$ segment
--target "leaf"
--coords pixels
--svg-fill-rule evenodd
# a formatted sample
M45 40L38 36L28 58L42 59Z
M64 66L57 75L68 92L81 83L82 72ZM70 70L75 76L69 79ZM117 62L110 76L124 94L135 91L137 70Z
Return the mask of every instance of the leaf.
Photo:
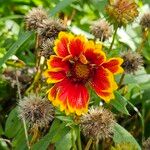
M62 1L61 1L50 11L50 15L53 16L57 13L61 11L66 7L70 5L73 1L76 1L74 0L64 0Z
M138 150L142 150L141 149L135 138L125 129L117 123L115 123L113 131L114 133L113 140L115 143L116 144L127 142L129 142L136 146Z
M17 133L21 127L21 123L18 117L17 108L17 107L11 111L6 121L5 132L5 136L9 137L10 138L14 137Z
M64 136L55 144L56 146L56 150L70 150L72 146L71 132L72 131L69 132Z
M118 111L124 114L129 115L129 113L126 107L127 103L127 101L117 90L115 93L115 99L113 100L111 100L110 104L114 106Z
M68 133L68 128L67 128L65 123L61 123L61 121L57 119L56 118L53 122L51 127L49 131L40 141L33 145L32 150L36 150L39 149L40 146L40 150L47 150L47 146L48 147L50 143L54 143L56 142L62 137L66 134Z
M32 32L22 32L18 38L18 41L17 41L9 48L7 52L4 56L4 57L0 59L0 68L3 64L4 63L11 57L11 56L15 54L20 47L33 35Z

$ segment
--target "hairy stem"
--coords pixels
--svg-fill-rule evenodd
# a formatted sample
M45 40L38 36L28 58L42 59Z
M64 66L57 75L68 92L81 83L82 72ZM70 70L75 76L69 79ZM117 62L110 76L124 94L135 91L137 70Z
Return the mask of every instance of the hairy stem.
M79 127L78 132L77 142L78 144L78 150L82 150L81 140L80 129Z
M86 145L84 150L89 150L93 141L92 140L91 138L90 138L87 143L87 145Z
M124 72L121 76L120 80L118 84L118 89L120 89L123 83L125 77L125 73Z

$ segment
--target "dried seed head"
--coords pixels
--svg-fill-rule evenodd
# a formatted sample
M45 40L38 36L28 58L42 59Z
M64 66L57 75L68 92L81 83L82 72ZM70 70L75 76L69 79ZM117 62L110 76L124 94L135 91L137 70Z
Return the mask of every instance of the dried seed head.
M21 119L25 119L29 124L30 126L34 126L35 125L40 128L47 126L53 119L54 117L54 110L50 102L46 99L39 96L33 95L29 95L28 97L24 97L20 102L19 100L19 116Z
M140 25L144 28L149 28L150 30L150 12L146 13L145 13L141 19L140 21Z
M104 20L99 20L95 22L90 28L91 32L95 37L100 39L100 40L104 41L109 38L112 34L112 31L108 23L109 22L107 22Z
M145 141L143 143L143 150L150 150L150 137Z
M111 150L138 150L138 148L134 145L131 143L119 143L121 144L116 144L115 147L111 147Z
M29 13L25 16L25 20L26 28L29 30L37 30L41 25L43 21L44 20L48 18L47 13L41 8L33 8L33 9L29 11Z
M110 21L111 21L111 23L115 24L120 27L122 26L126 26L129 23L133 22L136 17L138 16L138 12L137 7L138 7L134 0L114 0L114 1L107 5L106 8L106 12L108 13Z
M66 28L63 24L59 19L55 19L51 18L47 20L44 20L42 25L39 29L38 31L40 36L41 35L43 38L48 38L53 39L51 38L55 39L55 37L57 37L59 32L61 31L65 31L66 29Z
M46 41L45 39L40 47L41 51L41 56L44 56L45 58L49 58L51 54L52 56L53 53L54 41L50 39L47 39Z
M124 61L122 65L122 66L125 72L131 74L129 73L134 73L143 65L143 61L142 57L139 53L130 51L127 51L121 54L123 55L121 56L124 60Z
M84 136L87 136L89 138L93 138L94 140L101 139L106 139L111 137L112 135L112 130L114 122L114 117L112 113L108 110L102 107L92 108L88 111L89 112L81 117L81 121L80 125L83 132Z

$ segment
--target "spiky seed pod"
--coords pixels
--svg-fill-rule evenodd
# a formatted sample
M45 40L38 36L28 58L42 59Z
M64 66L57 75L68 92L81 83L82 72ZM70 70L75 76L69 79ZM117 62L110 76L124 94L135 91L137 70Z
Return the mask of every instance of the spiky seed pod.
M59 32L61 31L65 31L66 29L66 28L63 24L59 19L49 18L51 19L44 20L42 25L39 29L38 31L39 35L40 35L44 38L56 39L54 38L57 37Z
M97 38L98 38L102 41L104 41L109 38L112 34L112 32L111 28L108 23L108 22L102 19L101 20L97 20L95 23L94 22L92 26L90 26L91 33Z
M41 56L44 56L45 58L49 58L51 54L52 55L54 53L53 50L54 45L54 41L50 39L47 39L46 41L45 39L40 47L41 51Z
M48 18L47 13L41 8L33 8L33 9L29 11L27 15L25 16L25 20L26 28L29 30L37 30L41 25L43 21L44 20Z
M122 65L123 69L124 69L125 73L130 73L128 74L133 73L134 73L143 65L143 61L142 57L139 53L130 51L125 51L127 52L122 53L121 57L122 57L124 61Z
M118 144L113 147L112 146L110 150L138 150L138 148L134 145L131 143L122 143Z
M108 110L102 107L97 107L95 108L91 108L88 112L88 113L82 116L81 119L80 125L82 130L85 137L92 138L94 140L107 139L111 137L112 135L112 130L114 122L115 121L114 118L113 114Z
M134 0L110 0L110 4L106 6L106 12L108 13L109 17L109 18L111 22L112 23L120 27L123 26L125 26L129 23L133 22L134 20L138 15L139 14L137 8L138 7Z
M143 143L143 150L150 150L150 137L145 141Z
M146 13L145 13L142 17L140 21L140 25L144 28L146 28L150 29L150 12Z
M29 97L25 97L20 101L19 102L19 116L21 119L25 119L27 123L29 123L30 126L34 126L34 125L40 128L47 126L53 119L54 117L54 109L50 102L45 98L41 98L40 96L32 95L27 96Z

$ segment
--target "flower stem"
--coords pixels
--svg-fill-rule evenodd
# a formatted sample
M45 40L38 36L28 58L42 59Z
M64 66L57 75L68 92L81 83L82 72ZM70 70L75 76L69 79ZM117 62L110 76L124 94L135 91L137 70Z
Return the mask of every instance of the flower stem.
M77 140L78 146L78 150L82 150L81 140L80 129L79 127L78 130L78 135Z
M124 72L121 76L118 86L118 89L120 89L123 83L125 77L125 73Z
M90 138L84 150L89 150L92 143L92 139Z
M118 28L118 25L115 29L113 36L113 38L109 49L108 52L109 53L112 49L115 39Z

